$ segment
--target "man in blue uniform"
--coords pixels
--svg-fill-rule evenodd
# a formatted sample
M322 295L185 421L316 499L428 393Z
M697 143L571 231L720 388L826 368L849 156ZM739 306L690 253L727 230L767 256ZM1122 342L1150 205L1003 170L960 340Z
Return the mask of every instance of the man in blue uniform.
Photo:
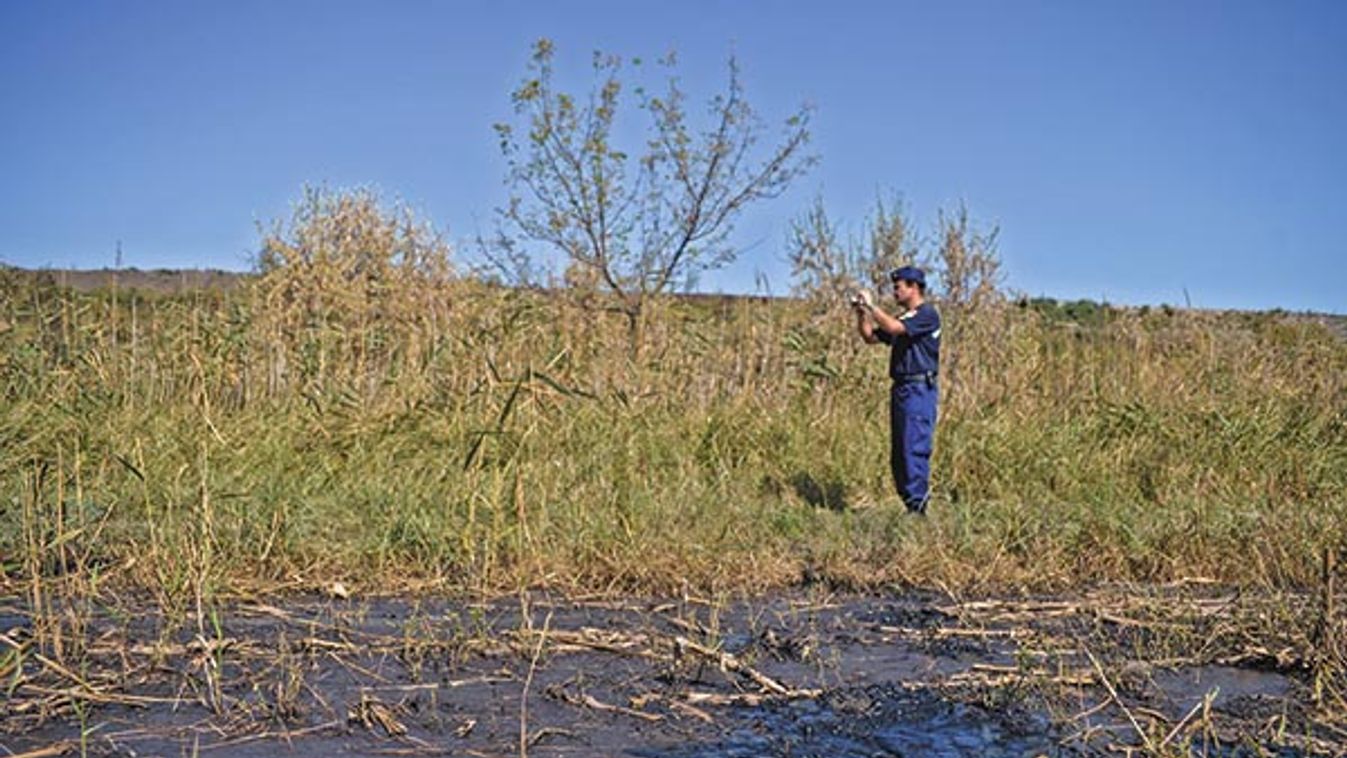
M891 447L890 463L895 486L909 511L924 515L929 495L929 471L937 412L940 317L934 306L925 300L926 280L922 269L906 265L889 273L896 299L903 310L896 317L875 306L868 292L862 291L853 299L859 334L868 343L884 343L891 347L889 369L892 384L890 402Z

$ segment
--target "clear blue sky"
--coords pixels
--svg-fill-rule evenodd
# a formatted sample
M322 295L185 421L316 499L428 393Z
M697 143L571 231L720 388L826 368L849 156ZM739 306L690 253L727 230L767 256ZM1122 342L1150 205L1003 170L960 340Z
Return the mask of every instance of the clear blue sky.
M821 191L835 217L859 223L880 191L899 192L922 230L933 232L936 210L964 202L982 226L998 225L1009 286L1032 295L1183 305L1185 287L1194 306L1347 310L1347 2L1090 1L884 2L375 2L264 0L189 2L2 0L0 4L0 262L29 267L111 267L119 239L127 266L248 268L259 222L286 216L305 183L372 187L414 205L460 243L487 229L506 194L492 123L511 117L509 91L523 76L532 40L554 38L565 85L583 91L590 52L598 48L630 58L678 51L687 88L695 98L723 84L727 56L738 55L751 102L773 123L807 100L817 106L813 147L822 163L786 195L745 215L734 238L746 249L734 267L702 278L704 290L751 291L760 273L778 294L790 286L784 252L788 223Z

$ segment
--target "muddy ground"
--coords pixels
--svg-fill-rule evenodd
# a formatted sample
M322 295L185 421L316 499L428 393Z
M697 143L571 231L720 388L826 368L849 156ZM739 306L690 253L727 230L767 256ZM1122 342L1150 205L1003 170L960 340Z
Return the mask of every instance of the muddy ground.
M808 590L748 600L551 598L539 593L484 602L313 597L243 602L170 616L89 606L68 610L62 628L36 626L18 599L0 602L0 663L6 694L0 702L0 754L35 756L624 755L652 758L706 756L849 756L1098 755L1132 752L1172 755L1347 755L1347 707L1342 707L1343 672L1322 656L1324 629L1312 629L1314 598L1254 597L1211 586L1103 589L1072 598L965 600L931 594L854 595Z

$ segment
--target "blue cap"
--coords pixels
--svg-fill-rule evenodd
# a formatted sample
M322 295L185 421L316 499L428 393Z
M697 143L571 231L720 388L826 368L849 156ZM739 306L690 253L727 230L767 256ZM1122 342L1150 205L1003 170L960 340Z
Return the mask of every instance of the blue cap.
M890 279L895 282L901 280L915 283L924 287L926 283L925 275L922 269L912 266L903 266L890 272Z

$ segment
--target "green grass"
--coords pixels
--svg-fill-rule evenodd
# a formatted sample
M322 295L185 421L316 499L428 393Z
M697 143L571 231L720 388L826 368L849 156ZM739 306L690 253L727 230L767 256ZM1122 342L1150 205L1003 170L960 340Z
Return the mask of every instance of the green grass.
M5 583L39 592L41 582L79 581L144 590L179 606L201 595L342 581L358 589L498 590L539 584L581 591L752 590L818 577L847 586L904 583L974 590L1057 589L1100 580L1161 581L1193 576L1281 587L1312 586L1323 549L1343 543L1347 502L1347 344L1323 326L1282 314L1212 314L1168 309L1091 311L1084 322L1041 307L946 310L945 365L930 519L905 517L888 482L886 356L855 338L851 316L793 301L660 301L653 304L640 352L631 353L625 321L554 295L499 290L461 279L379 290L298 279L284 269L231 292L160 296L111 292L80 294L32 284L13 271L0 280L0 563Z

